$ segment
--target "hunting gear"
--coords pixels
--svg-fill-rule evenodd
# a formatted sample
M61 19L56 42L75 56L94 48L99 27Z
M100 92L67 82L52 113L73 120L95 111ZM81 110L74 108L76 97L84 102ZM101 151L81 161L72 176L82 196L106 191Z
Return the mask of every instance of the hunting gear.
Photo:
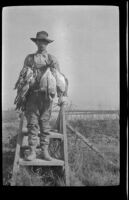
M49 144L48 133L50 129L49 121L51 116L53 100L55 96L59 97L58 103L61 103L63 96L67 96L68 84L68 80L60 71L59 65L56 59L53 55L47 53L46 46L53 41L48 38L48 32L42 31L37 33L36 38L31 38L32 41L36 43L38 47L38 51L34 54L29 54L25 59L23 68L20 73L19 77L15 85L14 89L17 89L17 95L15 99L14 104L16 104L16 110L24 111L27 120L28 136L28 142L30 149L30 153L25 154L25 159L29 161L30 160L34 160L36 157L36 146L37 148L39 129L40 131L40 144L42 152L42 157L46 160L52 160L52 158L49 154L48 149Z

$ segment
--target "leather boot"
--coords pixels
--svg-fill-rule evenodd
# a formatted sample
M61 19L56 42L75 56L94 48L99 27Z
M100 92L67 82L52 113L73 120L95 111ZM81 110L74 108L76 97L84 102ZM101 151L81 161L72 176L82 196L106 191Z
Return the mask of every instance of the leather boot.
M36 146L30 146L30 149L25 151L25 160L30 161L34 160L35 158L36 160Z
M42 153L41 157L45 160L50 161L53 159L50 155L48 151L48 148L49 144L42 144L41 147L41 155Z

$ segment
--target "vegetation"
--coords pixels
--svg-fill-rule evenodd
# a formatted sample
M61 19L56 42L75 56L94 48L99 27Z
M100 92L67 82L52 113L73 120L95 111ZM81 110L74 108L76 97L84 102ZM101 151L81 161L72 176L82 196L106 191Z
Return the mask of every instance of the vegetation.
M70 171L70 180L71 186L86 186L115 185L119 185L119 119L99 120L91 120L87 121L82 119L81 120L77 119L79 120L69 121L72 126L87 138L88 138L91 143L102 152L104 153L105 157L112 161L116 166L115 167L106 162L98 155L93 151L79 138L72 132L68 131L68 152ZM13 163L14 159L16 143L18 126L19 126L18 114L14 111L7 111L3 113L2 139L3 143L2 147L3 149L3 185L9 185L11 180ZM32 186L64 186L64 182L63 175L59 167L51 167L47 168L35 167L22 167L18 176L17 185ZM50 146L50 153L53 157L58 158L63 158L61 143L59 140L52 139ZM51 124L55 123L54 119Z

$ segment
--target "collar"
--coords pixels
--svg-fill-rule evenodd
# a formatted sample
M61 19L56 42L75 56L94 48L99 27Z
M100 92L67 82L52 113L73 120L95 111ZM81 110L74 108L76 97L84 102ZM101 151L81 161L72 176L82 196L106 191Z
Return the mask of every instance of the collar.
M36 55L39 54L47 56L46 55L48 54L46 50L44 50L44 51L40 53L39 53L37 50Z

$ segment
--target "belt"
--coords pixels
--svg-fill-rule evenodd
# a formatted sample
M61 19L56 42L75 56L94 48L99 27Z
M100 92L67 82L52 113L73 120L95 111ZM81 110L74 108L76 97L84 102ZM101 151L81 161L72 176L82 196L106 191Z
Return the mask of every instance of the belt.
M37 90L33 90L32 93L34 92L35 93L41 93L45 95L46 93L46 91L42 91L41 89L35 89Z
M39 89L35 89L37 90L33 90L32 92L41 92L41 90Z

